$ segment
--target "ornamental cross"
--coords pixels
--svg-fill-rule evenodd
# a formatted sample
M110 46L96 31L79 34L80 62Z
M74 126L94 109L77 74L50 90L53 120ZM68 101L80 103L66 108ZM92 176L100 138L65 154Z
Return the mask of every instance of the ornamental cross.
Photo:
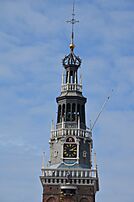
M74 34L74 24L79 22L79 21L75 19L75 15L74 10L75 1L73 2L73 6L72 19L70 20L65 21L68 23L71 23L72 25L72 32L71 41L72 39L71 43L73 44Z

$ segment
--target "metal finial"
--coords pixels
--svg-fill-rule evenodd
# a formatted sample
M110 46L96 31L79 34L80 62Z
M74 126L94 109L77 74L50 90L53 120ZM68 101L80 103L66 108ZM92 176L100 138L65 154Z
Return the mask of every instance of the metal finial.
M75 48L74 43L74 24L79 22L79 21L75 19L75 14L74 10L75 4L75 0L74 0L73 5L72 19L65 22L70 23L72 24L72 28L71 41L70 48L73 52L74 46Z

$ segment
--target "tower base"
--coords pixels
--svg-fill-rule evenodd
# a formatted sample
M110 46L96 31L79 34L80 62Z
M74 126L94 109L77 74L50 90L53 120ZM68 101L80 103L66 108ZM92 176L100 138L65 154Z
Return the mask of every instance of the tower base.
M86 186L86 187L82 185L83 186L70 186L50 185L45 185L44 187L43 194L43 198L42 202L95 202L95 195L93 186Z

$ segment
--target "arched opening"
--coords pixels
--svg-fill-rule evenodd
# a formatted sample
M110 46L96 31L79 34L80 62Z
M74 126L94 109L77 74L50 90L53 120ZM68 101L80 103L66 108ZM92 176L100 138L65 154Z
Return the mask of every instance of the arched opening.
M47 201L48 202L56 202L56 199L54 197L50 197Z
M65 104L63 104L62 109L62 117L65 118Z
M71 104L69 102L67 105L67 112L66 117L66 121L71 121Z
M59 105L58 108L58 112L57 123L60 123L61 121L61 105Z
M67 70L66 75L66 83L68 83L68 74L69 72Z
M80 118L80 104L78 104L77 107L77 122L78 120L78 115Z
M80 104L78 104L77 107L77 114L80 115Z
M71 84L74 83L73 75L73 71L70 71L70 82Z
M76 104L74 102L72 105L72 121L75 121L76 111Z
M83 198L79 201L82 202L89 202L87 198Z
M85 124L85 105L82 105L81 110L81 119L84 124Z

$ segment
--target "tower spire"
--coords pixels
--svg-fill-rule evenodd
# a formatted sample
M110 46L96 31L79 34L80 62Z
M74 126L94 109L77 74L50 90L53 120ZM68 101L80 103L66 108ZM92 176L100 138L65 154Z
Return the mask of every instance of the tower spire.
M72 18L71 20L68 20L65 22L69 23L73 24L72 25L71 40L70 48L72 52L75 46L74 43L74 27L75 23L78 23L79 21L75 19L75 11L74 13L75 7L75 0L74 0L73 5Z
M50 147L50 159L44 167L44 160L43 158L42 170L42 174L40 177L43 188L43 202L54 201L61 202L66 201L84 201L90 201L95 202L95 197L96 191L99 191L99 183L96 160L96 155L93 163L92 158L92 151L93 147L92 132L92 127L90 131L86 124L86 118L85 109L87 98L83 96L82 89L82 79L79 79L79 68L81 65L81 60L79 56L75 55L74 50L74 27L75 23L80 22L75 19L75 1L73 0L73 8L72 13L71 20L67 21L71 24L72 31L71 36L71 41L69 53L63 58L62 63L64 68L65 76L62 76L62 80L61 91L60 95L56 98L57 106L57 120L56 125L52 121L51 136L49 141Z

